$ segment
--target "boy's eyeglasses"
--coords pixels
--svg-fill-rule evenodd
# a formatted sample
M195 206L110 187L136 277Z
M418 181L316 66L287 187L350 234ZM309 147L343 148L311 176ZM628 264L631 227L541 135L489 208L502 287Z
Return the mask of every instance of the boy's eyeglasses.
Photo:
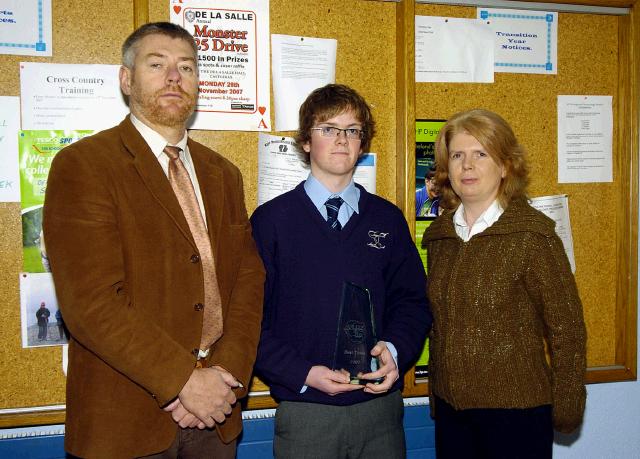
M311 130L316 130L320 132L321 136L326 137L338 137L343 131L347 139L354 140L361 140L364 134L363 130L356 128L350 128L342 129L337 127L331 126L325 126L323 127L319 127L311 128Z

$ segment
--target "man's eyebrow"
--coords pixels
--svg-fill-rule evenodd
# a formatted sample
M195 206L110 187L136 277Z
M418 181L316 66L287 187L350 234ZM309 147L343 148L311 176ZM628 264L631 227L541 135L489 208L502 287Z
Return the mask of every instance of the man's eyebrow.
M158 52L150 52L146 54L145 58L156 57L166 57L166 55Z
M145 58L153 58L151 57L166 58L167 56L168 55L159 52L150 52L146 54ZM192 56L183 56L178 58L180 59L178 60L185 61L190 61L195 63L196 59Z

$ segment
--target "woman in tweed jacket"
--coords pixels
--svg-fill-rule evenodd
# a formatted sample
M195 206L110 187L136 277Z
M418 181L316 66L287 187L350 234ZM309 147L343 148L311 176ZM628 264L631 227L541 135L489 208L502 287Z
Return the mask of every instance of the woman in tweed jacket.
M571 432L581 423L585 402L586 334L581 304L568 260L552 220L530 206L525 199L528 173L525 155L510 126L497 114L484 110L472 110L454 115L442 129L436 142L436 182L445 212L425 232L423 242L428 254L428 291L434 318L430 344L431 403L436 429L436 451L439 458L551 458L554 431Z

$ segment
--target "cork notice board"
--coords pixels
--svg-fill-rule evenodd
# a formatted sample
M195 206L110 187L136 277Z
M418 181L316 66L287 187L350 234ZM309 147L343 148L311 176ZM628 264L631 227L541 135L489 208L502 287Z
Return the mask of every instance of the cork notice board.
M416 118L444 118L459 110L476 106L492 109L508 119L531 155L533 175L531 196L565 193L569 195L580 293L584 301L589 335L589 366L597 368L589 376L594 382L635 378L635 347L637 179L637 115L638 109L635 66L638 40L636 13L624 17L561 13L559 21L559 71L557 76L497 74L494 85L415 84L413 78L413 15L475 17L474 8L416 5L415 1L388 2L361 0L270 0L270 33L338 39L336 81L355 87L371 104L379 128L371 149L378 154L377 193L401 207L413 228L413 124ZM21 349L18 276L22 265L20 210L18 203L0 203L0 304L4 311L0 316L0 427L64 422L65 378L61 370L61 348ZM23 61L119 64L121 43L135 27L146 22L169 19L167 0L110 1L88 0L79 9L76 1L58 0L53 3L53 57L40 58L0 55L0 95L19 96L19 63ZM557 185L555 155L555 99L558 94L601 94L614 96L614 182L605 184ZM230 158L243 172L247 209L251 212L256 207L257 181L257 132L192 131L192 137ZM408 375L405 396L426 394L426 384L416 385ZM253 396L249 407L267 406L272 403L267 397ZM589 33L594 30L602 30L602 41L596 43ZM592 206L594 195L608 205ZM260 383L254 384L254 391L267 389Z
M635 9L630 16L560 13L558 23L558 75L547 75L496 73L494 84L447 84L425 83L415 84L415 119L446 119L456 112L478 107L498 112L511 124L521 144L526 148L531 168L530 197L564 194L568 195L577 270L575 274L584 310L588 333L587 354L589 383L636 378L636 305L637 175L635 133L635 115L630 106L636 97L631 75L636 69L629 64L638 58L630 51L630 23L637 21ZM557 95L612 95L614 119L613 141L614 177L613 183L558 184L557 143ZM476 8L429 5L415 5L415 15L450 17L476 18ZM411 206L405 209L405 215L410 218ZM595 39L592 31L599 31Z

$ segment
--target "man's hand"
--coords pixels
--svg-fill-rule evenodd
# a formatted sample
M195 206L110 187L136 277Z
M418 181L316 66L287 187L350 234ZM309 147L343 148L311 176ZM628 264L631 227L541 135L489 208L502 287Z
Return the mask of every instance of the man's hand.
M207 426L201 421L193 414L187 411L177 397L175 400L164 408L164 411L170 412L173 420L182 428L192 428L196 427L200 429L204 429Z
M378 358L380 364L380 368L377 371L365 374L361 376L364 379L374 379L383 377L384 379L381 383L377 384L369 383L365 385L364 391L368 393L379 394L388 391L399 377L399 372L395 361L385 342L380 340L371 351L371 355Z
M227 371L220 367L213 367L209 368L196 368L179 394L178 398L184 409L195 416L208 427L213 427L216 422L223 423L232 410L232 406L237 400L231 388L240 387L240 383Z
M311 368L305 382L305 385L312 387L327 394L332 396L341 393L362 389L363 386L348 383L350 382L349 373L343 370L343 371L332 370L325 366L318 365Z

